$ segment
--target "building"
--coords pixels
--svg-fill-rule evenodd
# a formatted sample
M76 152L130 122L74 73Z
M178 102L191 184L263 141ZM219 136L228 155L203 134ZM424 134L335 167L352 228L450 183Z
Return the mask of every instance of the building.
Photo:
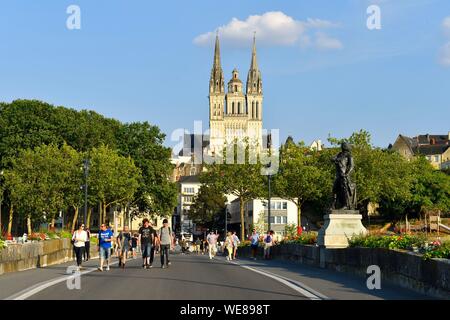
M399 135L394 144L390 148L398 152L407 159L412 159L414 156L421 155L425 156L434 168L439 169L444 169L450 167L450 132L446 135L432 135L428 134L424 135L419 135L415 137L411 138L403 135Z
M230 143L237 139L248 138L251 143L255 143L261 148L263 144L262 135L262 120L263 102L262 79L257 60L256 41L254 37L250 69L247 76L247 80L245 88L239 76L239 70L233 69L231 79L228 84L226 93L224 75L221 65L220 47L218 34L215 44L214 60L210 78L209 89L209 110L210 140L210 152L215 153L221 150L226 143Z
M178 181L178 204L175 215L173 216L173 220L174 230L178 233L183 234L188 233L195 234L196 227L192 220L189 217L189 213L190 207L193 203L196 195L197 195L201 185L198 175L194 175L190 176L185 176L181 177Z
M271 199L271 228L275 233L281 237L285 235L285 227L290 224L294 224L297 225L297 208L294 202L275 197ZM245 229L247 235L251 234L251 229L255 227L260 231L266 231L268 223L268 201L266 200L254 199L256 200L249 201L245 206ZM231 217L230 221L228 223L228 230L235 230L239 235L240 229L240 200L236 198L228 203L227 209ZM302 217L302 220L305 220L301 225L306 225L306 220Z

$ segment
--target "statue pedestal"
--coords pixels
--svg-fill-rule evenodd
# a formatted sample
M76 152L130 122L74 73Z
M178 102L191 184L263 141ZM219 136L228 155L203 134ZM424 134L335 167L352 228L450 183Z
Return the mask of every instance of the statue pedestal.
M352 238L355 235L365 234L368 232L361 222L362 216L358 210L332 210L330 214L324 216L325 223L321 229L319 230L317 242L319 246L323 246L327 248L347 248L349 245L348 240Z

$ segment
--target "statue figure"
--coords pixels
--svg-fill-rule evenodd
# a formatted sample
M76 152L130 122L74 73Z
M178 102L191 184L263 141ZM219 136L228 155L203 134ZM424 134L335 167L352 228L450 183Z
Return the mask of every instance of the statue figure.
M353 158L351 154L351 150L350 145L346 142L341 143L341 151L333 160L336 166L336 176L333 188L333 200L332 209L355 210L356 208L356 185L351 182L350 175L354 168L354 163Z

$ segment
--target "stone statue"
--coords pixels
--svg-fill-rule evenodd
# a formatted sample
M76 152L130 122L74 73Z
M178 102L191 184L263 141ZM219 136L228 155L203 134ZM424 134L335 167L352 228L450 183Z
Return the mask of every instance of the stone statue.
M341 151L333 160L336 166L336 176L333 188L333 199L332 210L356 210L356 185L351 182L350 175L354 168L354 163L352 155L350 145L346 142L341 143Z

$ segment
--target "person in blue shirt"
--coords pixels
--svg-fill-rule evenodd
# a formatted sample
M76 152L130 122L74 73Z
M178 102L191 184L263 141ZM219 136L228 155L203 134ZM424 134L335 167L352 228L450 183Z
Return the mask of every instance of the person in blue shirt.
M256 257L259 243L260 237L256 230L257 229L253 229L253 232L250 238L251 244L252 257L255 261L256 259Z
M99 240L98 247L99 245L100 262L100 266L98 269L99 271L103 271L103 266L105 259L107 264L106 269L108 272L110 269L110 264L111 248L112 244L113 232L108 228L107 228L105 224L102 224L100 228L99 235Z

